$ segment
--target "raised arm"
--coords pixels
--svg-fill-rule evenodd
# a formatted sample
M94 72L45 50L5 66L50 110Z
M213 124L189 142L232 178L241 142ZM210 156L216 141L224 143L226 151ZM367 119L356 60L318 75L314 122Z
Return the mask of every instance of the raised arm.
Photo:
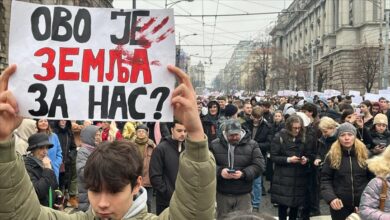
M15 98L12 93L8 89L8 84L10 76L16 71L16 65L11 65L3 71L0 77L0 125L1 123L0 130L0 141L10 140L12 132L20 125L22 121L22 117L19 116L18 113L19 112L18 105Z

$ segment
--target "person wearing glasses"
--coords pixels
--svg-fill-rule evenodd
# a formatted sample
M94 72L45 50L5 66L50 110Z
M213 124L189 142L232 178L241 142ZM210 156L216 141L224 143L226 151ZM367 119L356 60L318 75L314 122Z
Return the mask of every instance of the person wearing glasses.
M304 205L305 199L307 176L305 170L309 161L308 158L309 152L308 145L306 144L305 131L302 119L294 113L286 121L286 127L277 134L274 137L271 149L271 159L275 165L273 180L271 188L271 202L278 205L278 214L280 220L286 220L288 215L290 220L297 220L298 208Z

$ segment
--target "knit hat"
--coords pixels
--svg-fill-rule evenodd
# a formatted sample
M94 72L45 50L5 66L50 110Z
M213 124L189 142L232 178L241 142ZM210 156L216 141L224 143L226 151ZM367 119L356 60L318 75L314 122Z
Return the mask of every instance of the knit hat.
M240 120L234 119L229 119L224 122L225 126L224 130L226 134L227 135L236 134L240 134L241 132L241 125L239 121Z
M136 129L137 130L142 129L146 131L147 133L149 130L149 129L145 124L141 124L137 126Z
M346 132L352 133L355 137L357 132L355 127L350 123L348 122L346 122L342 124L338 127L338 137L342 134Z
M225 117L230 117L237 113L238 112L238 108L234 105L233 104L229 104L225 106Z
M375 125L376 124L386 124L387 127L388 123L388 119L386 115L381 113L377 114L374 118L373 124Z

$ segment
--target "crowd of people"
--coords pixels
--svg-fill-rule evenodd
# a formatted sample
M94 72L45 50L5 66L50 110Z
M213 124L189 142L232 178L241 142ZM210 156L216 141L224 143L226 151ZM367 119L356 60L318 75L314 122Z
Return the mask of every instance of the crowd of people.
M390 104L383 97L376 102L364 101L358 105L352 104L350 97L339 96L326 99L321 97L306 98L292 97L260 97L242 98L226 96L212 97L196 96L188 77L176 67L168 66L169 70L178 77L180 83L173 93L172 102L175 119L172 123L155 122L77 121L38 119L22 119L18 114L17 104L11 92L7 90L9 77L15 72L16 66L12 65L0 75L0 177L5 180L0 182L0 203L8 205L0 210L0 219L124 219L253 219L274 219L261 210L262 196L269 194L272 203L278 210L278 219L309 219L320 214L320 199L324 200L329 206L332 219L346 219L351 215L357 215L364 219L390 219L390 199L379 199L389 195L388 189L384 194L382 189L390 180L390 133L388 129L390 112ZM62 211L68 206L78 211L70 215ZM266 189L264 181L269 181L270 188ZM152 210L154 195L156 204Z

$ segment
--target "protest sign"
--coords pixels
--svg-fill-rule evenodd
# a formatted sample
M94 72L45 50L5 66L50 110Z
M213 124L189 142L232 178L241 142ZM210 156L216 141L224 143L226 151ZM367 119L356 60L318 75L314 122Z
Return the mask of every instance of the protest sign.
M87 119L98 120L107 120L172 121L173 115L170 101L175 82L175 76L167 71L167 64L175 64L175 44L173 10L132 10L92 8L67 6L42 5L13 1L11 12L9 58L10 63L18 64L17 71L11 79L9 88L14 94L19 104L21 115L27 117L42 118L83 120Z
M380 95L371 93L365 93L364 98L364 100L368 100L374 102L378 102L378 101L380 97Z

